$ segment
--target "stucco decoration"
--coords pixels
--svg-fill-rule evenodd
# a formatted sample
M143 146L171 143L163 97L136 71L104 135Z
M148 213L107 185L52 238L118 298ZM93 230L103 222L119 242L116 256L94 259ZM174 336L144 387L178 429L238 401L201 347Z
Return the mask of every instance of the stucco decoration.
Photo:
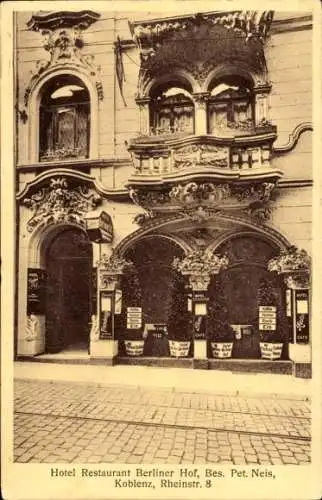
M99 77L100 67L95 65L94 55L83 54L82 50L84 46L83 31L93 22L97 20L100 16L89 11L83 11L79 13L61 12L45 16L33 16L28 24L29 29L36 31L41 31L43 38L43 47L49 54L49 59L37 60L35 70L31 72L31 78L25 91L24 98L25 106L28 106L29 97L32 92L35 85L43 74L57 67L67 64L77 68L78 67L85 71L88 75L94 79L99 99L103 100L103 88Z
M148 97L151 83L166 75L172 75L182 73L191 75L193 92L203 92L208 90L205 85L214 68L219 68L233 65L234 71L240 74L241 69L253 80L255 85L267 84L267 68L264 52L264 42L268 35L273 16L273 11L234 11L232 12L216 12L164 19L141 21L130 23L132 37L140 52L141 66L138 84L138 97Z
M214 207L230 195L230 188L228 184L217 185L209 182L203 183L190 182L184 185L180 184L172 188L169 194L170 198L178 202L184 207L191 208L195 206L207 205Z
M205 144L200 145L190 145L180 149L171 151L172 159L172 163L175 168L181 168L179 169L190 167L209 166L221 168L229 168L229 147L218 147Z
M111 255L103 254L100 259L97 263L99 275L99 286L101 290L114 290L118 284L120 277L126 269L132 268L133 262L129 261L124 258L117 252L113 250Z
M307 252L303 249L299 249L295 246L291 246L291 247L287 249L280 252L280 255L270 260L268 264L268 270L277 272L279 274L301 271L301 272L305 271L309 273L311 266L311 259Z
M272 259L268 263L268 270L283 275L285 284L290 288L295 289L308 289L310 283L311 259L307 252L303 249L300 249L293 245L287 249L280 252L280 254Z
M87 211L95 209L102 201L101 196L94 192L90 191L88 187L84 184L74 186L70 186L66 178L62 177L50 179L49 185L43 187L29 198L23 198L23 204L33 211L33 215L27 224L27 229L30 233L40 224L47 225L61 223L72 223L84 226L84 215Z
M222 26L233 33L243 37L246 43L252 38L256 38L264 42L268 34L271 23L273 19L273 11L243 11L221 12L213 12L204 15L199 13L193 16L182 16L178 18L163 20L136 22L130 23L130 27L134 42L136 43L140 50L141 58L144 61L154 57L157 51L168 36L180 32L193 28L197 28L203 24Z
M213 253L211 250L199 249L189 252L183 259L175 258L173 262L173 267L182 274L188 276L190 284L193 290L207 290L212 275L217 274L222 270L228 268L228 258L225 256L219 256Z
M30 314L27 319L27 324L26 329L25 340L29 342L38 339L40 335L40 325L39 320L37 316L33 314Z

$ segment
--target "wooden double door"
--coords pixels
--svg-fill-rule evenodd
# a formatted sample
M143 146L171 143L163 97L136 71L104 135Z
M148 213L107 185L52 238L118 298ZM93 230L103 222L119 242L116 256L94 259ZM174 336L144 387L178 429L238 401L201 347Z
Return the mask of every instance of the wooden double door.
M88 349L91 309L91 297L92 247L86 236L82 231L75 229L69 229L59 234L52 243L47 253L46 260L47 276L46 299L46 352L58 352L67 348Z

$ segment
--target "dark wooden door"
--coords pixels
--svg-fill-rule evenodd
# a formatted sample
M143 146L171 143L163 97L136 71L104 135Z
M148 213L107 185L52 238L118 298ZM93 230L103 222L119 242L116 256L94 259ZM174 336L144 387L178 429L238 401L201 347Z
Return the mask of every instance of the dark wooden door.
M47 271L48 275L46 299L46 351L51 352L58 352L69 346L82 347L87 348L88 344L91 296L91 246L85 235L79 231L69 230L58 236L51 246L47 255Z

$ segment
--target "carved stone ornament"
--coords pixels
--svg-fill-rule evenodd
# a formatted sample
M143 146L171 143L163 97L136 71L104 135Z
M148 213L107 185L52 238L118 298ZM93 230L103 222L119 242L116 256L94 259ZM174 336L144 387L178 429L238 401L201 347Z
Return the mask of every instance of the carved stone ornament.
M133 222L140 226L142 226L153 218L153 214L151 212L148 212L144 213L140 213L135 215L133 219Z
M91 318L90 342L97 342L99 339L100 334L99 321L98 317L96 315L92 315Z
M217 147L209 145L190 145L176 151L172 150L172 158L173 166L180 169L189 167L210 166L220 168L229 168L229 151L228 147Z
M200 249L189 252L183 259L175 258L173 262L173 267L180 273L189 277L191 287L195 290L206 290L210 282L211 276L220 272L220 270L226 269L228 265L228 260L227 256L219 256L209 250L205 250L200 248Z
M310 275L308 272L304 271L305 272L297 272L290 274L286 274L284 277L284 281L287 287L291 289L309 289L310 287Z
M129 269L133 265L131 261L126 260L113 250L110 255L103 254L100 259L97 263L99 274L99 285L101 290L115 290L119 282L120 277L123 273L125 269Z
M152 209L161 205L169 204L171 200L168 191L143 191L134 188L130 188L129 193L130 197L134 203L145 208Z
M33 16L28 24L29 28L35 31L41 31L43 38L43 47L50 54L50 59L37 61L35 70L31 74L31 78L25 92L24 98L25 106L27 106L29 98L34 86L45 71L61 65L67 64L82 68L92 77L94 77L99 99L103 100L103 91L102 84L99 77L100 67L94 65L94 56L90 55L84 55L82 51L84 46L83 35L83 30L85 29L100 16L88 11L83 11L70 16L70 12L62 12L58 13L50 19L49 15L46 19L41 16Z
M266 203L270 200L272 192L275 187L275 183L269 182L261 182L263 183L258 183L243 185L237 185L231 187L231 194L240 202L244 201L255 202L262 202Z
M27 325L26 329L25 340L29 342L38 339L40 334L40 325L39 320L37 316L33 314L30 314L27 319Z
M311 264L311 259L307 252L303 249L299 249L294 245L285 250L282 250L278 256L271 259L268 263L268 270L272 272L276 272L279 274L297 274L295 273L306 274L304 273L310 274Z
M134 41L139 48L142 61L148 60L154 57L157 51L167 37L172 34L184 31L190 28L197 27L202 24L221 25L231 32L243 37L247 43L249 39L256 37L263 42L267 37L273 17L273 11L244 11L222 12L216 12L205 14L197 14L193 16L186 16L164 20L138 22L130 23L130 27Z
M117 252L113 251L110 255L103 254L100 259L97 263L98 268L100 271L104 271L109 273L112 275L118 275L122 274L124 269L132 266L132 262L129 261L120 256Z
M172 188L169 194L170 198L186 208L188 208L203 206L215 206L230 196L230 186L227 184L217 185L209 182L203 183L190 182L184 185L179 184L179 185Z
M87 211L95 209L102 201L101 197L95 193L91 193L85 184L74 187L69 186L68 181L62 177L50 179L49 186L42 188L30 197L23 199L23 204L33 210L33 215L27 224L27 229L30 233L40 224L72 223L84 226L84 215Z

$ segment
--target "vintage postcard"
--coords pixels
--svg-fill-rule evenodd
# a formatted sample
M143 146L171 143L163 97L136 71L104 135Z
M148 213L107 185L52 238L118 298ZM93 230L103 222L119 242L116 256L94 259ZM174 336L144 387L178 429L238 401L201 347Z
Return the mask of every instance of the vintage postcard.
M190 1L142 2L62 2L4 2L1 7L1 113L2 159L1 165L2 261L2 496L8 500L63 499L273 499L312 500L322 494L321 467L321 253L321 7L318 1L306 0L294 2Z

